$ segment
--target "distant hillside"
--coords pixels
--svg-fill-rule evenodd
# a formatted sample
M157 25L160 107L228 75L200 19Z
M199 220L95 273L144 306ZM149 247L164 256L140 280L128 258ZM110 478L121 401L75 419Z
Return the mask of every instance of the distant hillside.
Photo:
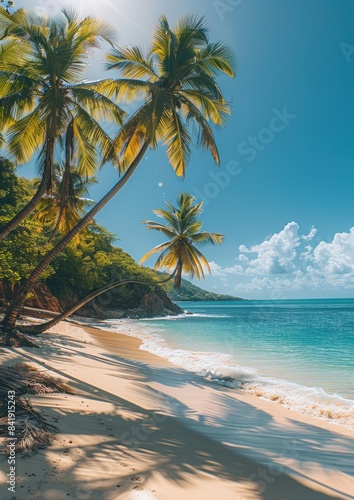
M230 300L228 301L245 300L241 298L228 295L218 294L204 290L197 286L182 278L182 284L179 290L175 290L173 287L173 282L168 282L160 286L164 289L170 299L174 301L215 301Z

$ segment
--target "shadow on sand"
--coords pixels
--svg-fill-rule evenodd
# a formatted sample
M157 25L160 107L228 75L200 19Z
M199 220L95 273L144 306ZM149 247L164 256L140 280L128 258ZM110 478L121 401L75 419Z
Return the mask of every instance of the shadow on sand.
M281 425L268 413L232 397L230 389L210 384L200 377L174 367L158 367L120 357L103 349L98 355L89 354L82 342L71 339L45 336L40 350L16 349L17 361L40 363L43 369L49 368L56 376L66 378L78 395L67 397L92 399L110 405L110 410L92 414L74 407L55 407L50 397L37 398L35 405L60 426L61 432L75 436L71 444L55 442L53 447L29 458L18 458L18 473L21 481L16 498L20 500L27 498L54 498L50 483L51 478L56 477L57 488L55 498L99 499L119 498L133 489L142 490L147 481L159 474L175 485L184 489L206 475L213 480L225 480L235 484L235 500L322 500L354 497L342 492L340 484L324 493L317 492L317 488L323 485L308 477L306 472L315 462L323 468L334 469L353 475L354 441L335 432L289 419L287 425ZM111 392L82 381L74 376L69 366L78 354L83 363L103 363L115 385L123 378L138 382L141 393L148 395L155 404L155 408L149 409L117 396ZM191 383L200 391L213 386L213 402L218 408L217 412L200 414L177 398L164 393L163 387L187 388ZM47 458L53 451L60 459L61 453L72 458L65 470L58 472ZM96 463L102 470L97 476L80 480L80 471ZM45 472L40 484L30 477L31 463L39 465ZM81 444L90 433L100 436L93 444ZM60 484L73 485L70 494L60 490ZM293 469L294 461L303 463L302 473ZM68 369L55 368L66 356ZM135 471L128 465L137 463L138 458L139 470ZM244 494L236 493L236 486L244 489ZM206 500L217 498L213 492L210 497L202 497ZM32 496L35 486L40 496ZM159 389L150 386L157 381ZM269 449L277 452L270 454Z

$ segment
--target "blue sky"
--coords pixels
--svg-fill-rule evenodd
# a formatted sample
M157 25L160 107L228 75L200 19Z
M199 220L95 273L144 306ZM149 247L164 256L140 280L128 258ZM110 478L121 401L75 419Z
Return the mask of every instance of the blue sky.
M131 181L96 219L119 237L118 244L138 260L147 250L161 242L159 235L146 231L139 221L151 217L151 210L163 206L165 200L173 202L181 191L186 191L205 201L203 220L205 230L221 232L226 236L222 247L205 247L205 255L212 264L213 272L201 285L209 290L234 294L247 298L354 297L354 201L354 2L349 0L201 0L172 2L156 0L101 0L97 2L79 0L74 6L84 14L90 13L106 18L116 26L119 44L146 44L159 14L165 13L172 24L185 13L205 14L210 23L210 38L228 41L237 55L237 77L233 80L225 78L220 82L225 95L232 104L233 116L226 128L215 133L223 164L219 170L206 152L194 151L184 180L177 178L168 164L162 147L148 154ZM33 2L17 0L16 7L35 8L53 13L72 2L49 0ZM97 201L117 177L111 167L105 167L99 177L99 183L90 193ZM92 79L104 76L102 64L97 56L87 72Z

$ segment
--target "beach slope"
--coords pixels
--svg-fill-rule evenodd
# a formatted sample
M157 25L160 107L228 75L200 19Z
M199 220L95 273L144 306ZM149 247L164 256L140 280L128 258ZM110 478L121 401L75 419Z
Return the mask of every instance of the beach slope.
M8 491L6 482L9 466L5 452L0 455L0 497L4 499L104 499L215 500L259 500L354 499L354 432L344 427L295 413L279 405L207 381L139 348L141 341L127 336L70 323L62 323L38 339L41 349L0 349L3 364L27 363L67 382L76 394L58 394L30 397L34 406L42 410L49 421L56 424L60 429L52 446L28 457L16 456L16 496ZM1 441L2 450L6 447L6 439Z

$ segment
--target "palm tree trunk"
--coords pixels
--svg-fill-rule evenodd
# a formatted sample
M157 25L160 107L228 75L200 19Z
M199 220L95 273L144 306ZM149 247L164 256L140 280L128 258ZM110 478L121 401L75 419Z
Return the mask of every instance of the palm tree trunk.
M25 326L21 327L21 332L28 334L37 335L44 332L50 328L56 325L67 318L72 314L91 300L104 293L114 288L127 284L156 285L168 282L175 276L175 271L165 279L160 281L141 281L129 279L121 280L117 281L106 286L100 289L93 292L75 304L69 309L63 313L59 314L58 316L51 320L41 324Z
M135 159L122 177L104 197L82 218L74 228L70 230L67 234L52 250L47 253L27 280L20 288L11 303L10 307L1 324L4 330L11 333L13 330L22 305L28 293L32 288L40 275L42 274L52 261L73 239L95 216L114 196L127 182L134 172L143 158L149 146L148 140L146 141Z

